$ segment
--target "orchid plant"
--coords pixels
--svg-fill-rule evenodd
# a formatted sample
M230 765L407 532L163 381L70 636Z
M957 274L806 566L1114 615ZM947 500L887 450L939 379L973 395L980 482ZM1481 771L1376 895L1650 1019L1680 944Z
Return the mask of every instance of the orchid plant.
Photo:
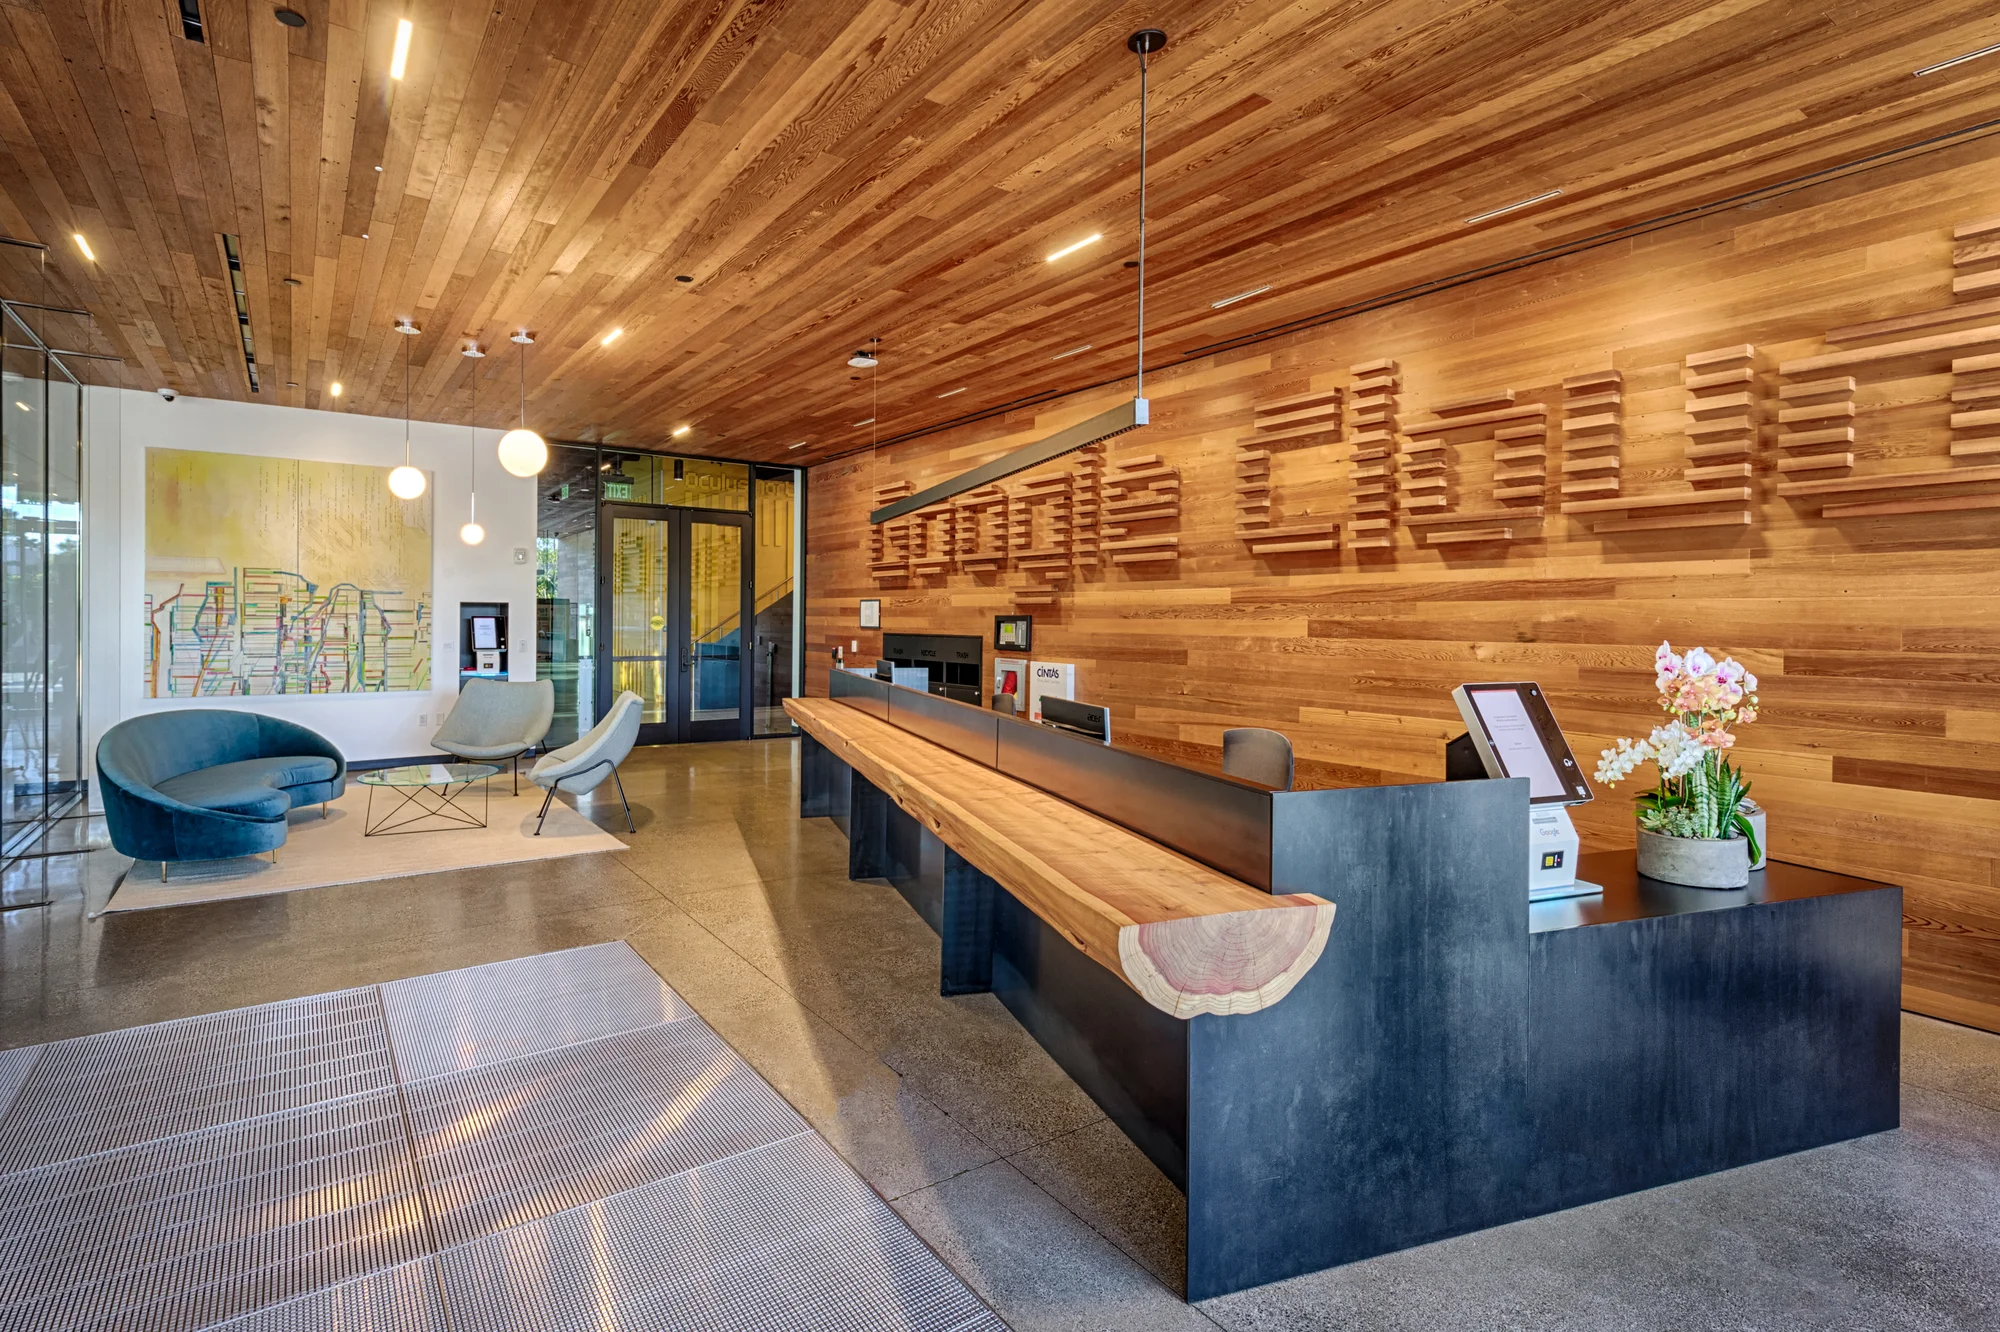
M1625 737L1603 752L1595 776L1605 785L1615 785L1648 760L1656 764L1660 776L1656 788L1638 797L1640 826L1650 831L1676 837L1718 840L1738 835L1748 838L1752 864L1760 858L1760 849L1745 806L1750 785L1725 755L1737 739L1732 729L1757 719L1756 677L1731 658L1718 660L1699 646L1679 655L1664 641L1655 652L1656 685L1669 720L1640 742Z

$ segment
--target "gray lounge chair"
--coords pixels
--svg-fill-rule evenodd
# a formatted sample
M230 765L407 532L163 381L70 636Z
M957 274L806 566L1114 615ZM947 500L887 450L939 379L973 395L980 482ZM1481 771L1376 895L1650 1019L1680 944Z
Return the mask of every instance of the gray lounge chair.
M476 678L465 682L452 709L431 741L433 747L470 762L512 762L514 792L519 791L519 757L537 748L548 733L553 717L554 699L553 684L547 680L518 683Z
M642 716L642 699L629 690L620 694L605 717L577 741L544 754L529 772L530 781L547 791L534 835L538 835L557 790L581 795L595 788L608 776L616 782L631 832L637 832L617 769L635 745Z
M1245 778L1281 790L1292 790L1295 775L1293 750L1288 738L1282 732L1261 728L1235 728L1223 731L1222 769L1227 774Z

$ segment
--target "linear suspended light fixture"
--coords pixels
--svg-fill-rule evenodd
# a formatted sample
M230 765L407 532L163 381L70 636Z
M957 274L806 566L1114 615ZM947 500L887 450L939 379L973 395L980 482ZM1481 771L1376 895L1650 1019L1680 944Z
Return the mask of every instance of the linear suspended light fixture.
M1149 402L1144 396L1144 305L1146 222L1146 145L1148 98L1148 57L1164 48L1168 35L1160 29L1141 29L1128 36L1126 47L1138 57L1140 77L1138 188L1137 312L1134 396L1106 411L1037 442L1029 444L939 484L876 509L870 515L870 524L881 524L961 493L991 484L1003 478L1149 423Z
M1465 224L1470 225L1509 213L1561 196L1564 191L1560 188L1555 188L1522 200L1483 212L1466 219Z
M2000 43L1977 49L1913 71L1914 76L1920 77L1941 71L1972 60L2000 52Z

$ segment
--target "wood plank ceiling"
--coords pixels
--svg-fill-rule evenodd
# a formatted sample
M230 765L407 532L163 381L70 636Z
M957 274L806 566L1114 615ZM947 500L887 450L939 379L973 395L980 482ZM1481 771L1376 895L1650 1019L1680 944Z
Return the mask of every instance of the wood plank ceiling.
M1164 362L1219 340L1974 126L2000 115L2000 56L1913 78L1914 70L1999 40L1989 6L1970 0L1162 0L1144 4L1025 0L292 0L305 26L284 26L265 2L200 0L203 40L185 36L180 0L8 0L0 6L0 231L51 245L45 275L19 250L0 257L7 296L91 309L96 328L50 319L49 337L125 357L129 386L390 415L403 410L399 317L416 320L414 415L464 422L475 370L481 424L512 425L519 369L508 334L530 328L529 422L549 436L797 462L1119 374L1132 360L1137 68L1123 38L1145 24L1173 35L1153 64L1148 357ZM247 377L222 234L237 236L261 391ZM398 19L415 23L406 77L388 77ZM1472 226L1474 214L1558 187L1560 197ZM879 380L843 363L872 336L882 340ZM1096 232L1104 239L1054 263L1044 255ZM494 353L481 363L455 354L470 339Z

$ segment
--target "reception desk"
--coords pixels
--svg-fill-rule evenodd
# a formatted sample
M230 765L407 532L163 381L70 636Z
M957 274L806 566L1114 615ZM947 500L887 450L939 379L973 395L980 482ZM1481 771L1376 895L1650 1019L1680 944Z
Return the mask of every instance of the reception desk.
M1580 876L1606 885L1603 896L1530 906L1527 899L1527 783L1519 779L1280 793L862 677L835 673L835 698L787 701L803 732L801 815L832 817L850 837L850 874L889 880L941 935L940 990L990 990L1188 1197L1187 1298L1199 1299L1534 1215L1897 1126L1901 890L1776 862L1741 892L1682 889L1638 878L1629 852L1585 856ZM1148 993L1144 970L1103 933L1163 923L1176 930L1174 983ZM999 801L1017 816L972 831L940 801L976 816ZM1130 894L1160 872L1175 880L1157 903ZM1134 876L1116 865L1141 847L1158 858Z

